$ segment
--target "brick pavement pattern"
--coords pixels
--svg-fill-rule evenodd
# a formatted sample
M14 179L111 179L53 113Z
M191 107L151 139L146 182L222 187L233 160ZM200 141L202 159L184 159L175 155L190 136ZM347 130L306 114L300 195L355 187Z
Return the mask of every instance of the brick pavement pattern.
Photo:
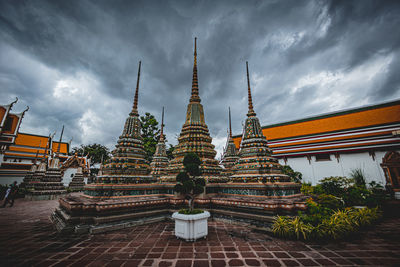
M204 240L200 240L194 243L177 240L174 235L174 224L170 222L145 225L117 231L94 235L76 236L61 236L53 228L49 216L59 203L55 200L30 202L22 199L17 199L14 207L0 209L0 266L178 266L183 267L218 266L326 266L333 265L348 266L361 265L384 266L400 266L400 219L387 219L350 241L331 244L306 244L302 242L281 240L262 233L254 233L244 226L233 225L228 223L209 221L209 236Z

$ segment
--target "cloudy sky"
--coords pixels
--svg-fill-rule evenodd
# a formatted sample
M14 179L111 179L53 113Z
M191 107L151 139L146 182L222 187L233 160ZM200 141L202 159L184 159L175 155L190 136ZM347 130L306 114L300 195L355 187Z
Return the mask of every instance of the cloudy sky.
M20 131L46 135L57 130L57 138L64 123L66 140L73 138L73 145L99 143L113 148L122 130L125 119L131 109L139 59L142 63L139 104L139 113L149 112L160 119L162 105L166 110L165 120L167 139L174 144L184 122L186 109L190 95L193 58L193 37L198 36L198 65L200 96L205 110L206 120L218 152L222 150L226 138L228 106L232 108L233 134L240 134L247 110L245 60L249 61L249 65L255 110L262 125L286 121L338 110L378 103L400 98L400 1L186 1L28 1L0 0L0 104L7 104L17 96L20 100L13 110L22 111L27 104L31 107L23 121Z

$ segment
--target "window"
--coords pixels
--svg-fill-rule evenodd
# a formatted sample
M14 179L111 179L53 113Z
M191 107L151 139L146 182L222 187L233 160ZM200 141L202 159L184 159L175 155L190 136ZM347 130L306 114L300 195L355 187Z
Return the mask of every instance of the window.
M74 177L74 173L73 175L72 173L70 177Z
M9 117L7 117L3 128L4 131L10 131L12 130L13 118Z
M317 161L328 161L332 160L330 158L330 154L317 154L316 156L315 154L316 160Z

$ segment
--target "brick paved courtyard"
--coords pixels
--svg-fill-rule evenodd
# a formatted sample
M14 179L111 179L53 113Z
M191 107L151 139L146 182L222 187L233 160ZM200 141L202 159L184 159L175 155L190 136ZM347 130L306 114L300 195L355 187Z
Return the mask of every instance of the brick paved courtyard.
M178 240L173 236L174 225L170 222L146 225L97 235L75 236L61 236L57 234L48 218L50 214L58 204L56 200L31 202L19 198L13 207L0 209L0 248L1 266L167 266L293 266L362 265L385 266L400 266L400 219L386 219L374 228L364 233L350 242L343 242L325 245L311 244L305 244L301 242L279 240L265 234L252 232L245 227L227 223L210 221L209 226L209 234L206 240L190 243Z

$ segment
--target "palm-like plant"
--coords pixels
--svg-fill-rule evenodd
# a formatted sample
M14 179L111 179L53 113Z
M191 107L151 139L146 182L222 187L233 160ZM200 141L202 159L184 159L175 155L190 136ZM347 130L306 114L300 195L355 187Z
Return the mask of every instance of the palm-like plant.
M287 217L283 216L277 216L275 219L272 229L273 233L279 237L290 238L294 235L293 234L291 230L290 220Z

